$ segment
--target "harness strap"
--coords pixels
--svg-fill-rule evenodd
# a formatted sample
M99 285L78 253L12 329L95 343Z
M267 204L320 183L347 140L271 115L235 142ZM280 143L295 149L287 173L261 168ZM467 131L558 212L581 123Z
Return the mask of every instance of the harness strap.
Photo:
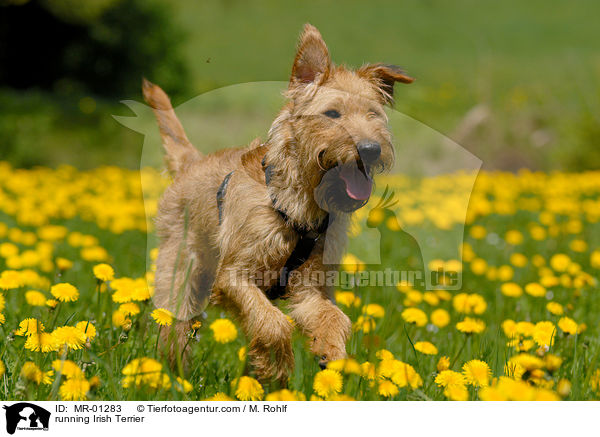
M275 284L265 291L266 296L271 300L280 298L284 298L286 288L289 281L290 274L304 264L308 259L320 237L326 233L329 222L329 215L326 216L320 226L315 230L311 230L293 225L287 214L276 207L276 199L271 197L273 208L277 211L285 222L291 225L299 236L297 243L280 272L279 278ZM221 225L223 220L223 208L227 189L229 181L233 173L233 171L226 175L224 179L218 188L216 197L219 217L219 225ZM264 158L262 162L265 173L265 182L268 187L271 177L271 166L265 166Z

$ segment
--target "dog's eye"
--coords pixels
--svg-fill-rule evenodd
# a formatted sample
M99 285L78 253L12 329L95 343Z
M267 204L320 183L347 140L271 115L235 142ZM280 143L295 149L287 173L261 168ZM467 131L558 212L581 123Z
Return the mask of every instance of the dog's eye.
M381 113L378 111L374 109L370 109L367 114L370 118L379 117L381 117Z
M331 118L335 119L341 117L341 114L336 110L331 109L324 112L323 114L328 117Z

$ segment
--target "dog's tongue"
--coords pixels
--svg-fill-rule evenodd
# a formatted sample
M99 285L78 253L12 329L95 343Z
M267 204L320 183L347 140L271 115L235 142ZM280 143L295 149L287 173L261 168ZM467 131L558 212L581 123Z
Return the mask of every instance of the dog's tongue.
M346 192L351 199L363 201L370 197L372 188L372 180L366 177L364 173L359 170L357 166L351 165L343 166L340 172L340 178L344 181L346 188Z

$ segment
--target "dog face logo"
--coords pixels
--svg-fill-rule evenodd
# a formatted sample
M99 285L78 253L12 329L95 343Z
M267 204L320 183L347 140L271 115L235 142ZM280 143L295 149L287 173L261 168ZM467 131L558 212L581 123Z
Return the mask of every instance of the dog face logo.
M11 435L15 433L16 430L48 430L51 413L43 408L31 403L23 403L12 404L11 406L4 406L6 418L6 427L7 433Z

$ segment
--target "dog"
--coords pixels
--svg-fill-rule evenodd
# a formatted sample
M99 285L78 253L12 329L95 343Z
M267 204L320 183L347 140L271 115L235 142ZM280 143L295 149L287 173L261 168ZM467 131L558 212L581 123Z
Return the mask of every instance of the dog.
M255 375L261 381L277 381L284 386L294 365L291 337L294 326L276 304L278 299L288 299L289 317L309 339L310 347L323 369L329 361L346 358L346 344L351 332L351 320L334 304L330 287L315 279L320 273L337 269L343 251L351 213L366 204L373 191L373 175L391 169L394 162L394 150L384 106L393 104L394 83L410 83L414 80L395 65L369 64L355 70L333 64L322 36L314 26L306 23L300 37L286 94L287 101L270 127L266 141L254 140L249 146L203 155L190 143L165 93L157 86L144 79L143 94L156 116L166 155L166 164L173 180L161 198L156 219L156 229L160 242L155 275L155 304L174 313L177 320L170 333L162 335L161 347L171 362L189 366L189 350L185 348L192 323L208 303L221 305L236 317L249 341L248 357Z

